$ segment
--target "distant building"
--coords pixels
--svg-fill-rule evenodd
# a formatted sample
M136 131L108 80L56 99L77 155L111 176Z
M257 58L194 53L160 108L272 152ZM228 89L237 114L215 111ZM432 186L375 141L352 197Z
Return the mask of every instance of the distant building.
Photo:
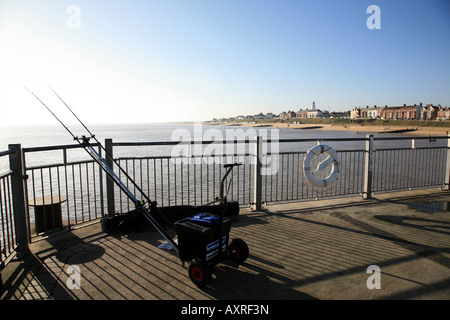
M450 108L446 107L440 107L437 113L437 120L450 120Z
M367 108L367 119L375 119L380 118L380 108L378 108L375 104L375 106L371 108Z
M276 117L276 115L270 112L266 114L265 117L267 119L272 119Z
M372 107L365 106L367 107L361 109L360 116L361 119L376 119L381 117L380 114L380 107L379 109L376 105Z
M308 113L308 109L304 110L300 109L300 110L296 112L296 117L299 118L307 118Z
M431 104L429 104L422 108L420 112L420 120L435 120L437 117L438 112L439 108L438 106L434 106Z
M355 108L351 110L350 115L350 119L360 119L361 117L361 108L357 107L355 107Z
M350 116L350 111L346 112L330 112L329 114L331 119L332 118L349 118Z
M400 107L391 107L385 106L385 107L381 109L380 114L381 119L386 120L392 120L397 119L397 109Z
M422 103L419 105L409 105L404 104L403 106L396 106L390 107L386 106L380 110L380 114L379 115L381 119L392 120L411 120L422 119L422 110L423 108ZM436 115L433 116L436 117Z
M266 116L262 113L258 113L260 114L254 115L254 119L264 119L265 117Z
M293 111L288 111L286 115L287 119L291 119L296 118L296 113Z
M420 114L422 107L422 102L418 107L416 104L412 106L407 106L405 103L402 108L401 106L398 110L397 117L398 119L411 120L415 120L420 118Z
M317 109L318 110L309 110L307 114L307 118L321 118L323 116L323 112L322 111Z

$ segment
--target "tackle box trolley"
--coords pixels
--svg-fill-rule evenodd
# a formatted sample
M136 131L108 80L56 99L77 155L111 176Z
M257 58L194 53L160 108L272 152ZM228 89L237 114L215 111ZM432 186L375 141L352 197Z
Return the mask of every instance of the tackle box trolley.
M188 272L191 279L197 286L202 287L208 284L211 279L211 269L217 264L231 257L236 262L241 263L248 257L249 251L247 245L243 240L236 238L229 243L229 233L231 229L231 220L224 217L220 217L207 213L201 213L175 222L174 227L176 231L178 239L179 259L183 262L190 261ZM222 250L218 250L221 244Z

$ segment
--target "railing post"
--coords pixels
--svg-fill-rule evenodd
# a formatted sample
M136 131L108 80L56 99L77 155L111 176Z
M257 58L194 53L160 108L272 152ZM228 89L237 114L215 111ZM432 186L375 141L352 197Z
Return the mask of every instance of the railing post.
M260 136L256 136L255 147L255 155L254 178L254 209L257 210L261 210L262 208L262 180L261 171L262 165L261 160L262 144L262 140Z
M372 197L372 189L373 167L373 146L374 136L372 135L366 135L365 158L364 177L364 181L363 198L366 199L371 199Z
M114 215L115 213L115 206L114 187L114 183L109 176L107 176L106 185L107 202L107 206L108 214L110 215ZM114 162L112 158L113 156L113 144L112 139L105 139L105 146L106 154L105 156L107 165L113 170L114 170Z
M443 190L450 190L450 135L448 132L447 134L447 153L446 158L445 177L445 182L444 180L445 186L444 184Z
M8 148L14 151L9 155L10 169L13 173L11 177L12 202L13 204L14 216L15 232L17 247L16 251L21 258L29 252L28 241L28 232L25 206L24 187L24 178L22 164L22 152L20 144L10 144Z

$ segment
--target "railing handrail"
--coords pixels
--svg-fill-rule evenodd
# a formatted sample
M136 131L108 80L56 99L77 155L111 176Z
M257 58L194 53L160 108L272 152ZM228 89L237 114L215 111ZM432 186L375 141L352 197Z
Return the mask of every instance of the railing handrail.
M154 146L167 145L190 144L224 144L253 143L257 140L244 139L244 140L235 139L233 140L192 140L170 141L149 141L141 142L131 141L117 142L113 141L112 145L117 147L124 146ZM352 141L367 141L368 137L346 138L324 138L320 137L318 138L305 138L283 139L273 140L275 139L263 139L266 143L277 142L283 143L302 142L327 141L351 142ZM21 148L24 153L33 152L51 151L65 149L72 149L83 148L78 144L67 144L63 145L30 147ZM374 137L374 140L418 140L441 139L448 139L448 136L405 136L400 137ZM8 155L15 151L10 149L0 152L0 156ZM99 143L93 143L92 146L97 147Z
M136 142L130 141L116 142L112 142L112 146L152 146L167 145L190 144L219 144L256 143L256 138L255 140L245 139L243 140L236 139L232 140L191 140L169 141L156 141ZM351 141L366 141L369 139L366 137L342 138L333 138L335 137L325 138L320 137L318 138L300 138L278 139L277 140L271 139L263 139L266 143L277 142L283 143L300 142L328 141L350 142ZM374 137L374 140L419 140L440 139L444 139L446 140L450 137L446 136L398 136L396 137Z
M83 148L81 145L77 144L68 144L64 145L46 146L30 147L26 147L22 148L23 153L33 152L52 151L57 150L72 149ZM99 144L97 143L92 143L91 145L95 147L99 146Z
M1 151L0 152L0 157L9 155L15 152L14 151L13 149L7 149L9 150Z

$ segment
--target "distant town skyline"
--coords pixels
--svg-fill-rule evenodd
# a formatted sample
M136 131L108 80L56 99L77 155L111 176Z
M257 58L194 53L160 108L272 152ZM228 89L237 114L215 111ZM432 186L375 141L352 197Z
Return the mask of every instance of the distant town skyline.
M293 108L277 113L269 112L265 114L261 112L257 114L239 115L226 118L213 118L212 121L237 120L279 119L283 120L297 118L312 118L335 117L341 118L344 117L351 119L375 119L379 118L384 119L423 120L450 120L450 107L439 104L435 105L431 103L424 105L422 102L411 105L404 104L399 106L376 106L378 105L361 107L358 106L345 111L330 111L321 109L316 107L315 101L313 101L311 108Z

